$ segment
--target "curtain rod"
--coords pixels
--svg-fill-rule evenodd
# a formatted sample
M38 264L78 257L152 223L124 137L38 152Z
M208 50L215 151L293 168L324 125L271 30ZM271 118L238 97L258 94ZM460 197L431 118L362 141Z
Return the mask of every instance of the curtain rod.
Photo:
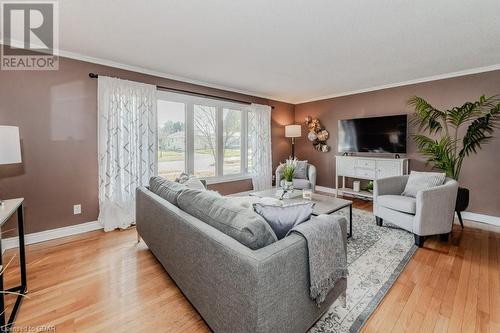
M251 102L234 99L230 98L222 97L214 95L207 94L190 91L181 89L173 88L166 87L157 85L157 89L170 91L175 92L188 94L193 95L210 98L215 99L243 104L249 105L252 104ZM89 77L92 78L98 78L98 74L93 73L89 73ZM272 109L274 109L274 106L271 106Z

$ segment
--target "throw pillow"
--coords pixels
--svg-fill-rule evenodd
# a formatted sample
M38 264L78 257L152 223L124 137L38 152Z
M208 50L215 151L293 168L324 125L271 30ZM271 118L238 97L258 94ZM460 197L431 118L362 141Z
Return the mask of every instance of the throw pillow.
M175 182L166 179L158 176L150 177L149 187L150 191L161 197L166 200L172 204L177 206L178 204L177 200L181 192L187 189L185 185Z
M196 177L192 175L190 175L186 173L181 173L181 175L176 180L176 182L183 184L189 188L192 189L200 190L204 190L206 189L203 183Z
M402 194L404 196L412 197L416 197L418 192L421 190L423 190L438 186L443 184L446 178L445 173L429 172L423 172L411 171L411 172L404 190Z
M305 161L297 161L296 166L294 172L293 178L296 179L307 179L307 174L308 162L307 160Z
M303 202L305 203L300 203L285 205L267 205L260 203L255 203L253 206L256 213L262 216L267 223L271 226L278 239L284 238L288 232L290 230L295 226L310 219L313 211L314 203L312 202Z
M182 172L179 177L176 178L175 181L180 183L184 183L185 182L189 179L190 175L186 173Z

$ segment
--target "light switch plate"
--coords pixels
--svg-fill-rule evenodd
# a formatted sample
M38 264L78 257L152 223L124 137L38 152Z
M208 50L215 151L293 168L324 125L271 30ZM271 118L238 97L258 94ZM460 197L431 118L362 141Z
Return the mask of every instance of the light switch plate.
M82 214L81 213L81 206L79 203L78 205L74 205L73 207L73 211L74 215Z

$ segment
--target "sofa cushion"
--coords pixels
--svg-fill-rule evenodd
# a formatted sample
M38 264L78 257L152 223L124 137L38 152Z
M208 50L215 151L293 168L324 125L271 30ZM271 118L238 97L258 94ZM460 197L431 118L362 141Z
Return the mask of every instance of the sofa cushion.
M306 161L297 161L293 176L294 179L307 179L308 163L307 159Z
M418 191L427 189L438 186L443 184L446 178L445 173L429 172L423 172L411 171L410 175L402 195L416 198Z
M172 204L178 206L178 202L177 200L181 192L187 189L185 185L172 181L166 179L158 176L150 177L149 188L152 192L158 195L166 200Z
M415 215L416 213L416 199L412 197L405 196L399 195L383 195L377 197L377 201L378 205L398 211Z
M254 250L264 247L276 241L277 237L271 228L262 217L247 208L234 204L226 198L211 192L188 189L181 193L177 200L180 208L191 215L208 224L250 248Z
M305 179L293 179L292 181L295 189L307 189L311 188L311 184L309 180Z
M277 204L268 205L260 203L254 203L253 207L256 213L262 216L267 223L271 226L278 239L283 239L293 227L310 219L313 212L314 202L303 202L301 203L297 203L285 205Z

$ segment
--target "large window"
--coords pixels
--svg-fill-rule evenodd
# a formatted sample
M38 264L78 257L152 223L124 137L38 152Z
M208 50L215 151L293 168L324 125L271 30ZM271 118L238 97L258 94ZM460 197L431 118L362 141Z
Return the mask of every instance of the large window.
M224 152L223 167L223 171L224 175L238 174L241 173L242 161L242 142L241 137L244 113L239 110L223 109L223 148Z
M186 146L185 103L163 100L158 100L157 107L158 117L158 174L168 179L174 180L179 174L185 170L186 156Z
M249 132L248 127L249 119L252 119L252 112L247 105L166 92L158 92L158 138L159 142L158 163L158 171L160 175L173 180L183 171L214 182L248 177L248 171L251 166L251 147L249 147Z
M216 167L217 155L217 143L216 139L217 133L217 126L216 122L217 108L212 106L200 105L194 104L194 175L201 177L213 177L217 175Z

